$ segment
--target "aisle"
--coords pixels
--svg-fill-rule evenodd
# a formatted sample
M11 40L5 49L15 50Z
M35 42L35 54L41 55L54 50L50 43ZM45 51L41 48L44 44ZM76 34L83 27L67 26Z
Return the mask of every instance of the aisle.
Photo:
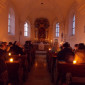
M46 57L44 56L36 56L35 64L34 65L32 69L31 70L31 71L28 76L28 80L27 81L24 85L54 85L51 83L51 79L48 71L47 72L46 61Z

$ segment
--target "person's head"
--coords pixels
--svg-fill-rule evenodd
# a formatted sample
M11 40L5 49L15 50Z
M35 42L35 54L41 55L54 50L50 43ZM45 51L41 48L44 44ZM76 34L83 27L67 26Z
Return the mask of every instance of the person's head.
M29 41L29 46L31 43L31 41Z
M25 41L25 44L28 44L29 42L30 41Z
M75 44L74 47L75 51L76 49L77 51L79 44Z
M4 44L1 44L0 47L2 50L5 50L6 48Z
M12 45L12 42L9 42L9 45Z
M63 44L63 48L67 48L71 46L70 45L68 42L66 42Z
M7 42L2 42L3 45L7 46Z
M79 43L78 48L78 49L83 50L81 49L85 49L85 47L84 43Z

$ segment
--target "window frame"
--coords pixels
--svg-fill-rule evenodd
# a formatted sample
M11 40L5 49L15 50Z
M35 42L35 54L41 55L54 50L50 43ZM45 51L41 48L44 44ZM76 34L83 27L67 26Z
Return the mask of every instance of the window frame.
M8 17L8 34L11 34L11 14L9 12Z
M72 35L75 35L75 15L73 15L72 22Z
M15 13L13 8L10 8L8 14L8 35L15 35Z
M26 22L24 24L24 37L28 37L29 35L29 24L30 23ZM27 25L27 26L26 27L26 25ZM26 35L26 33L27 33L27 34Z
M58 39L59 36L59 32L60 28L59 23L56 23L55 35Z

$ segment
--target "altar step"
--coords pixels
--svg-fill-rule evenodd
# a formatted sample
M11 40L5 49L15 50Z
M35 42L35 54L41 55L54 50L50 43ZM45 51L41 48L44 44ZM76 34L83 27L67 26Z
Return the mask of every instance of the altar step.
M45 63L46 61L46 59L47 51L36 51L35 56L38 61L43 62L43 59Z
M35 51L36 55L46 55L47 53L47 51L36 51L36 53Z

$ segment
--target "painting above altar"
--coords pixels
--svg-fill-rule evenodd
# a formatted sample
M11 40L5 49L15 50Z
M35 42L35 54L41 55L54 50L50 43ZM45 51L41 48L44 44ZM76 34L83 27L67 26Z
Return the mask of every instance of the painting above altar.
M38 41L45 41L46 39L47 37L48 39L48 31L49 23L48 19L44 18L37 18L35 21L35 28L39 29L38 30Z

